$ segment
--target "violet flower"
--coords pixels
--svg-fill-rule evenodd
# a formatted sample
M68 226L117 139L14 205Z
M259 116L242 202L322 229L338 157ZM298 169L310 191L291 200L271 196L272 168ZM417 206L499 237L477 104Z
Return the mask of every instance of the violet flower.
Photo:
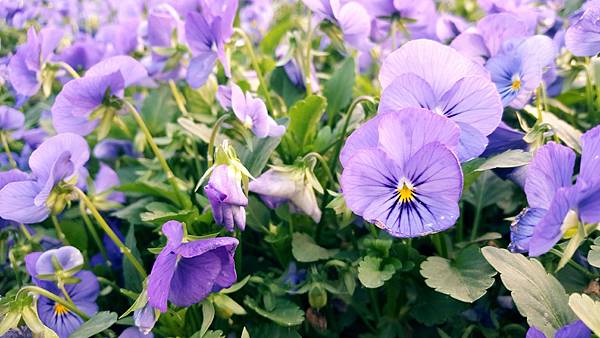
M243 30L248 33L257 40L261 40L262 38L267 32L273 18L274 12L274 5L272 0L249 0L247 4L240 9L240 23Z
M227 41L233 34L233 23L238 5L238 0L228 0L213 3L208 0L201 0L200 4L202 11L200 12L192 11L187 14L185 21L185 31L187 43L191 50L193 56L188 67L187 78L188 83L194 88L198 88L204 84L213 70L217 58L221 62L227 77L231 77L230 68L224 48Z
M309 8L322 20L326 20L330 23L339 27L341 34L341 39L346 42L355 49L367 51L372 48L372 44L369 40L371 18L368 12L360 3L353 1L342 4L337 0L302 0L305 5Z
M582 152L580 171L576 183L572 184L573 169L575 162L575 153L567 147L551 142L538 149L531 163L529 164L525 186L525 191L530 210L522 213L515 221L511 227L511 237L514 241L511 245L511 249L521 252L528 251L530 256L539 256L549 251L561 238L565 232L577 227L579 223L590 224L600 221L599 205L600 201L600 180L596 174L600 168L600 126L587 131L581 138Z
M451 120L424 109L410 108L387 114L380 114L355 131L349 138L340 157L343 167L341 182L342 193L349 208L367 221L376 225L396 237L417 237L446 230L454 224L459 216L458 201L462 192L463 180L461 168L457 158L453 152L459 145L459 127Z
M53 51L57 46L62 36L62 30L49 27L44 29L38 33L33 27L30 27L27 33L27 40L25 44L19 46L16 53L11 59L8 67L10 80L11 84L19 94L27 96L33 96L38 92L44 82L47 87L47 82L51 81L51 77L44 71L47 63L53 55ZM48 89L46 94L49 94Z
M52 107L52 118L55 129L60 133L70 132L81 135L89 135L100 123L103 129L110 127L112 117L120 107L118 99L122 98L124 89L147 78L147 72L143 65L129 56L116 56L104 60L91 67L86 73L84 77L70 81L63 87L62 91L58 94Z
M104 55L104 49L99 43L88 37L82 37L70 46L62 50L60 54L57 56L57 60L62 61L66 63L76 70L86 70L95 64L101 61Z
M594 56L600 53L600 26L598 18L600 17L600 2L596 1L587 1L583 7L584 11L572 24L567 30L565 36L565 41L567 49L576 56Z
M245 230L246 217L245 208L248 204L248 200L241 187L242 174L232 166L224 164L220 164L215 167L207 184L204 189L211 205L214 219L217 224L222 225L229 231L233 231L236 226L241 230Z
M201 301L210 294L231 286L237 278L234 261L234 253L238 243L238 239L227 237L213 238L190 241L185 238L183 225L176 221L169 221L162 225L162 231L167 238L167 243L156 259L148 279L148 303L153 307L163 312L167 312L167 300L171 301L174 305L183 307L192 305Z
M120 180L116 172L109 166L101 162L99 170L94 181L94 190L91 198L94 204L101 210L108 210L124 203L125 201L125 193L113 190L120 185Z
M483 68L451 48L430 40L412 40L391 54L384 60L379 76L379 80L383 88L380 104L378 109L379 113L395 112L408 107L423 107L447 117L456 123L460 129L460 142L457 154L461 162L477 157L484 151L488 141L486 136L493 132L500 122L503 110L501 99L488 74Z
M554 338L591 338L591 331L581 320L577 320L573 322L564 326L556 331ZM549 338L541 331L534 327L530 327L526 334L526 338Z
M83 264L83 258L78 250L72 247L63 247L56 250L50 250L43 253L35 252L28 254L25 258L26 267L28 272L32 277L32 282L64 299L64 295L54 282L39 278L56 272L52 257L54 256L63 271L67 271L75 269ZM41 321L48 327L57 333L60 338L67 338L83 323L83 319L78 315L72 312L62 305L40 295L37 304L37 311ZM96 276L90 271L82 270L72 275L79 281L74 284L65 284L64 288L75 305L87 315L92 316L99 310L95 302L100 290Z
M399 20L405 28L410 38L429 38L434 39L436 36L436 28L438 17L436 10L436 3L432 0L411 1L409 0L359 0L358 2L362 4L368 12L379 20L383 20L390 21L390 25L397 25ZM405 33L397 31L397 36L392 38L405 39ZM384 28L387 35L390 30L389 25L381 27Z
M278 137L284 134L286 129L285 126L278 125L269 115L265 104L262 99L253 97L251 93L247 92L244 94L239 86L232 84L231 87L231 106L234 113L243 125L245 127L252 130L255 135L259 138L270 137Z
M56 212L62 210L68 190L66 186L75 184L80 173L89 157L89 149L87 143L81 136L69 133L55 135L43 142L31 155L29 159L29 165L32 171L31 176L25 179L9 183L0 190L0 217L22 223L36 223L45 220L53 209Z
M23 113L17 110L7 106L0 106L0 132L13 133L13 138L16 134L14 133L22 130L24 126L25 118ZM17 136L21 135L16 135Z
M119 338L153 338L154 334L150 332L147 334L145 334L138 329L137 327L130 327L126 329L119 335Z
M117 159L122 156L134 157L138 154L134 151L132 142L128 140L109 139L107 138L97 143L93 150L93 154L97 159L107 161L113 161Z

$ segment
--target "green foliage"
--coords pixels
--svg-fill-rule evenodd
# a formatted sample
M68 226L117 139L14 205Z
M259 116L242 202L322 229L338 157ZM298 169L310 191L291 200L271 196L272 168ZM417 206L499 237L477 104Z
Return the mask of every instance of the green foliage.
M396 270L393 264L382 264L383 259L379 257L367 256L360 261L358 268L358 278L363 286L370 288L378 288L384 285L384 283L392 278Z
M585 294L571 294L569 297L568 303L570 307L575 313L586 325L589 328L597 335L600 335L600 302L596 301L589 296Z
M290 120L286 134L284 138L284 143L290 155L294 158L310 151L312 143L317 133L317 127L319 122L324 114L327 103L326 99L321 96L313 95L303 100L299 101L291 107L289 112Z
M330 258L334 256L337 250L328 250L324 248L317 245L312 237L306 234L302 233L294 233L292 237L292 252L295 259L300 262L313 262Z
M117 320L117 314L113 312L106 311L102 311L97 313L87 321L80 326L77 330L70 335L71 338L86 338L91 337L104 331L112 326Z
M332 75L330 79L324 84L323 94L326 98L328 103L326 112L329 120L334 121L335 114L337 114L340 110L348 105L351 101L353 92L352 92L355 81L355 70L356 66L353 58L349 57L341 63Z

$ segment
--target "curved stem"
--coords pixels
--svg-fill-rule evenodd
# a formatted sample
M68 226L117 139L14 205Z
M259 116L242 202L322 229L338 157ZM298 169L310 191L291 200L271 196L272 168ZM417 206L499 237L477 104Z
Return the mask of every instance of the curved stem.
M53 212L51 215L51 219L56 231L58 239L65 244L68 245L69 243L65 236L59 221L57 217Z
M17 167L16 161L14 160L9 144L7 136L5 132L0 132L0 136L1 140L3 146L9 162L12 167L12 168L16 169Z
M80 77L80 75L68 64L64 62L61 61L54 63L59 66L65 70L75 79L81 78Z
M178 89L174 81L175 80L170 79L168 83L173 96L175 100L179 110L180 110L183 116L187 116L190 114L185 106L185 99Z
M110 227L93 204L89 199L86 194L77 187L73 187L73 190L79 195L80 201L84 203L87 208L91 211L92 215L103 230L119 248L122 252L132 264L139 273L143 280L148 276L147 275L142 265L135 256L134 256L129 248L125 246L125 245Z
M580 272L586 275L588 278L593 279L597 278L598 276L594 274L570 258L567 263ZM554 248L553 248L548 252L550 252L562 259L563 253L558 250Z
M47 298L53 301L62 305L72 312L78 315L84 320L88 320L89 316L82 311L73 304L53 293L40 287L34 286L25 286L20 289L17 293L16 297L18 297L21 292L27 292L34 293Z
M214 161L214 144L220 128L226 119L230 117L230 114L225 114L220 117L215 123L212 130L208 146L207 156L208 164L208 168L209 168L213 165Z
M243 39L251 61L253 67L256 73L259 80L261 90L266 101L267 109L268 107L269 112L273 112L273 107L271 99L269 93L267 85L259 65L254 51L252 42L246 33L241 29L237 27L234 27L234 33L237 33Z
M374 104L375 100L369 96L359 96L352 102L347 111L346 115L346 119L341 132L340 138L339 138L331 165L332 173L335 173L337 166L339 155L341 151L347 131L348 130L352 115L355 109L360 103L365 102L370 102Z
M317 159L322 166L324 170L326 173L328 180L330 184L334 184L335 183L335 179L331 171L329 166L323 157L318 153L315 152L311 152L306 155L305 155L303 159L307 159L309 157L313 157Z
M103 258L104 258L108 266L112 265L109 259L105 249L101 240L93 224L89 218L85 209L85 205L82 203L79 204L80 213L85 224L88 230L99 249Z
M183 207L187 207L184 199L181 195L176 179L168 164L166 160L163 156L155 142L150 131L143 120L143 119L137 110L132 104L125 100L123 100L124 105L126 106L131 113L134 119L142 131L152 151L158 160L168 180L171 185L174 192L179 203Z

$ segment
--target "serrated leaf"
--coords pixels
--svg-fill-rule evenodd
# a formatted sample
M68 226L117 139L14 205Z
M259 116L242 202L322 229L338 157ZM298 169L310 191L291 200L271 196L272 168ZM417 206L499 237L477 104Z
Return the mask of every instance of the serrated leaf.
M488 246L482 249L482 253L488 262L500 273L503 284L511 293L513 299L520 313L527 318L528 326L534 326L543 332L548 337L553 337L556 330L570 323L577 318L568 305L568 297L563 287L555 277L545 271L540 262L535 259L527 259L524 255L512 253L507 250Z
M492 286L494 282L493 277L497 272L486 262L478 246L473 245L462 250L456 258L452 260L440 257L430 257L422 263L420 273L425 279L425 283L432 288L441 293L446 294L458 300L471 303L483 296L488 288Z
M588 263L595 267L600 268L600 237L597 237L594 241L590 248L590 250L588 253Z
M477 171L482 171L489 170L497 168L511 168L523 166L528 164L532 159L532 153L524 151L520 149L512 149L507 151L491 157L489 158L475 170Z
M269 311L262 308L250 297L245 297L244 304L261 316L266 318L282 326L293 326L300 325L304 320L304 313L298 305L286 299L280 298L274 299L271 310Z
M358 277L363 286L370 288L377 288L383 286L386 281L392 278L392 277L395 272L395 267L391 264L386 264L382 267L382 258L370 256L366 256L360 261L358 268Z
M328 104L327 107L327 112L329 119L333 119L335 114L339 112L339 110L348 105L352 99L352 92L355 81L355 63L353 57L348 57L335 71L330 78L324 85L323 94L327 99Z
M314 262L320 260L327 259L333 257L338 250L329 250L317 245L312 237L306 234L302 233L294 233L292 237L292 253L295 259L299 262Z
M71 338L84 338L91 337L102 332L107 329L111 327L117 320L117 314L113 312L105 311L96 314L87 321L83 323L80 327L69 336Z
M593 331L596 335L600 336L600 302L594 300L589 296L585 294L571 294L569 298L568 303L570 307L579 318L584 322L587 327Z

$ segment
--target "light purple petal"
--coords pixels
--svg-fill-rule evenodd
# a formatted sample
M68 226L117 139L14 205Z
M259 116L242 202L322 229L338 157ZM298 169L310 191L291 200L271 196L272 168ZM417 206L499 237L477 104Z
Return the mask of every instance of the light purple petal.
M510 39L529 36L527 24L517 17L509 13L498 13L489 15L481 19L477 24L477 29L486 45L491 57L497 54L500 50L504 42Z
M189 258L183 258L178 261L177 267L170 284L169 300L175 305L185 307L198 303L211 293L214 282L217 278L222 268L221 262L218 256L212 252L208 252L202 255Z
M597 22L597 19L600 15L600 6L590 6L579 19L568 28L565 35L565 41L567 49L576 56L594 56L600 52L600 26Z
M459 143L458 147L457 154L461 163L472 159L477 157L483 153L488 143L488 138L479 131L473 127L467 124L463 123L455 123L460 129L460 134Z
M29 161L29 165L34 175L36 175L39 181L45 181L51 178L56 163L65 153L69 155L67 159L72 166L70 172L65 174L70 176L60 178L68 179L79 173L80 168L82 168L89 159L89 148L87 143L84 138L78 135L70 133L63 133L52 137L43 142L31 155ZM58 172L64 172L61 168Z
M378 110L379 113L385 113L397 111L403 108L412 107L422 107L432 109L436 106L437 100L434 95L433 90L427 82L415 74L409 73L398 75L382 92Z
M217 56L215 52L210 51L199 53L191 59L188 68L187 72L186 79L192 88L198 88L205 84L209 76L213 71L216 62Z
M43 274L43 275L56 273L56 271L52 262L54 256L63 270L68 270L80 266L84 264L83 256L77 248L70 246L65 246L60 248L46 251L39 257L36 263L36 270L37 274Z
M155 261L150 274L148 277L148 303L153 307L163 312L167 312L167 300L169 297L171 281L172 281L177 265L177 255L169 251L163 250L157 257Z
M600 172L600 126L596 126L595 128L591 129L581 136L581 141L582 151L579 179L583 179L591 183L600 180L600 176L598 175Z
M118 71L122 75L125 87L128 87L134 84L137 84L148 78L148 73L144 66L138 61L129 56L123 55L119 55L104 60L94 65L85 73L85 77L107 75Z
M194 55L210 52L214 41L214 37L211 31L211 27L202 14L192 11L187 14L185 22L185 28L186 40L191 50Z
M379 143L379 134L378 130L380 121L385 114L379 112L379 114L367 121L352 133L347 139L340 153L340 163L345 167L348 162L358 150L362 149L375 148ZM252 186L252 182L250 182L250 186Z
M25 118L23 113L17 110L7 106L0 106L0 130L7 131L12 131L22 129L24 125Z
M534 327L530 327L527 332L525 338L546 338L546 337L543 332Z
M1 218L27 224L36 223L43 221L49 216L50 212L49 208L45 205L34 205L34 199L41 189L35 181L21 181L10 183L0 190L0 216Z
M538 149L532 161L529 165L525 187L528 203L530 207L545 209L549 209L555 193L559 188L571 185L575 156L574 152L567 147L551 142Z
M490 57L490 53L481 35L476 33L467 31L460 34L451 42L450 46L480 65L484 64L486 59Z
M349 2L340 7L339 11L334 11L334 15L338 22L344 36L344 40L353 47L360 50L368 51L372 46L369 40L369 37L371 25L371 18L369 14L362 5L357 2Z

